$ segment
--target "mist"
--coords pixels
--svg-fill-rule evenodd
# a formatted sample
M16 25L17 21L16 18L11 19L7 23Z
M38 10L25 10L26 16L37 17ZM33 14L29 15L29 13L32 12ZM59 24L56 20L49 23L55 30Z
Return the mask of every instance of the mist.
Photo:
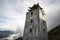
M3 1L5 0L0 0L0 30L4 29L3 30L9 29L7 30L13 30L17 33L21 33L19 34L23 35L25 25L26 13L28 10L27 11L28 7L34 6L33 5L38 3L39 1L39 4L43 9L46 15L47 29L49 31L55 27L60 24L60 0L9 0Z

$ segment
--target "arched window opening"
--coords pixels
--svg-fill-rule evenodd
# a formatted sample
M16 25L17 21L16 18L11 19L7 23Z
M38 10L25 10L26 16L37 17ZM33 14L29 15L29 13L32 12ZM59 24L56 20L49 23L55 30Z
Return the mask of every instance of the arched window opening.
M43 19L43 24L45 24L45 21Z
M30 28L30 34L32 32L32 28Z
M45 32L45 28L43 28L44 33Z
M33 12L31 12L31 15L33 15Z
M31 23L34 21L31 19L30 22Z

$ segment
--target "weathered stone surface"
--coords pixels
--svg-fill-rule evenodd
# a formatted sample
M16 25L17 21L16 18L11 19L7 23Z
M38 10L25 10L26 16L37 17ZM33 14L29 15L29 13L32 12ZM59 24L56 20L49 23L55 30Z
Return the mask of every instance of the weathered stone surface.
M42 18L44 15L42 15L43 14L43 12L39 6L39 5L37 6L37 5L34 6L33 7L31 7L31 11L27 12L27 14L26 14L25 28L24 28L23 40L48 40L47 27L46 27L46 21ZM36 7L35 7L36 6ZM37 7L37 8L36 8ZM35 8L35 9L34 9Z

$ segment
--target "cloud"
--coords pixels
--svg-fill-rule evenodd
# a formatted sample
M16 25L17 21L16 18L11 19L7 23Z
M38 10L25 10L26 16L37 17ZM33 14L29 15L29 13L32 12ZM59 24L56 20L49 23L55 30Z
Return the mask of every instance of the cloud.
M60 5L60 1L59 3L60 0L0 0L0 29L3 30L1 29L6 30L4 29L10 30L17 30L19 32L18 27L19 28L21 29L19 30L22 30L20 33L22 34L23 32L22 31L23 31L25 23L25 19L26 13L28 10L27 11L28 7L34 6L32 5L35 4L39 2L39 4L43 9L45 11L47 24L48 30L48 31L52 29L53 28L55 28L53 27L60 24L59 20L60 22L60 7L59 9ZM16 28L17 28L18 29L16 29Z
M3 1L5 0L1 1L0 2L1 2L0 13L0 28L4 29L5 31L8 27L8 30L16 30L17 25L15 25L20 23L18 21L21 19L19 18L20 16L19 12L17 15L17 12L14 11L13 6L15 9L16 5L15 7L16 3L17 2L10 2L13 0L7 1L9 0ZM16 0L14 0L14 1L15 1ZM11 3L12 3L12 4L11 5ZM12 26L13 26L13 27L12 28Z
M57 4L55 4L55 1L52 5L51 3L48 7L45 8L47 9L45 13L46 13L47 19L47 23L48 31L55 27L56 26L60 24L60 10L59 6L60 6L57 1Z

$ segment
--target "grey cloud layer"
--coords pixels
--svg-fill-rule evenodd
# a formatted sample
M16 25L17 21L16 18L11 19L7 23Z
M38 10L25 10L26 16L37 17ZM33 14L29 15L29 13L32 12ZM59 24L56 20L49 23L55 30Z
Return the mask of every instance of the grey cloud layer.
M22 29L21 33L23 30L24 29L25 17L26 15L25 15L29 6L32 6L34 4L39 2L40 6L43 8L46 14L46 19L47 19L47 27L48 27L48 31L55 27L55 26L60 24L60 0L0 0L0 22L1 22L0 24L0 26L3 26L3 24L8 26L11 27L10 25L12 25L14 28L18 26L16 24L18 24L21 30ZM5 24L4 24L4 20L5 20ZM6 24L8 23L9 25ZM1 24L3 22L3 24ZM4 28L6 28L5 26ZM11 29L13 29L12 27ZM8 22L7 21L8 20ZM16 26L14 27L14 26ZM5 19L6 19L6 20ZM3 21L2 20L3 20ZM6 23L7 22L7 23ZM12 24L11 24L12 23Z

